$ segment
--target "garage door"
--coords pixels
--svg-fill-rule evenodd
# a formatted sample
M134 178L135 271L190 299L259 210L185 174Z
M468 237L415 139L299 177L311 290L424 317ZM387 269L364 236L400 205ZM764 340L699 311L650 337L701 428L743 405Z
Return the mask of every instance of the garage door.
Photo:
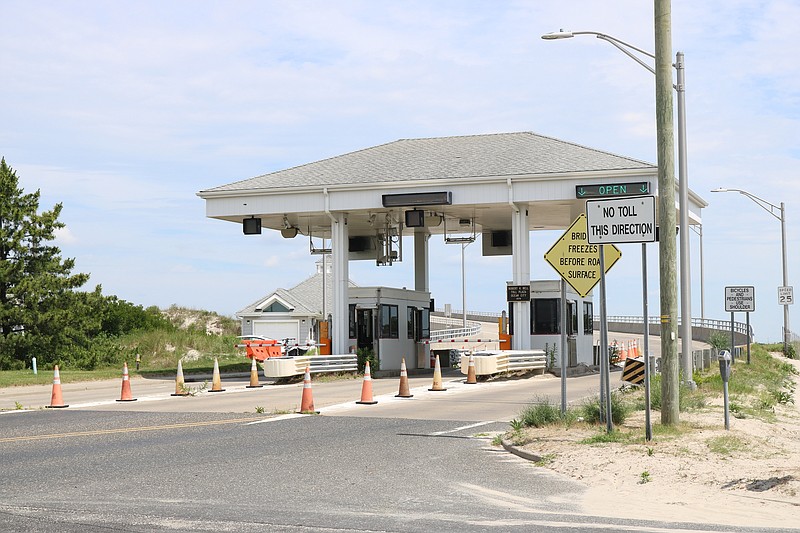
M253 324L253 334L263 336L274 339L281 340L287 338L298 339L299 335L299 321L295 320L289 321L255 321Z

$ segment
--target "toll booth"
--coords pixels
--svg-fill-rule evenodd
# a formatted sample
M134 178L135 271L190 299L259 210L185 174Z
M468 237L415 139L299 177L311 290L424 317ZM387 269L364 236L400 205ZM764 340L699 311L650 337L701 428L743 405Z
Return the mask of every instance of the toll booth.
M531 289L530 314L531 348L546 350L556 346L555 364L558 368L561 364L561 280L536 280L530 282ZM593 364L593 300L591 291L585 298L580 296L567 284L567 365L573 367L580 363ZM514 327L513 306L509 305L509 333L513 335Z
M429 292L385 287L350 287L349 292L349 335L351 352L361 349L372 350L380 364L380 370L399 370L404 357L408 368L429 368L430 346L428 342L430 338L430 311L431 301Z

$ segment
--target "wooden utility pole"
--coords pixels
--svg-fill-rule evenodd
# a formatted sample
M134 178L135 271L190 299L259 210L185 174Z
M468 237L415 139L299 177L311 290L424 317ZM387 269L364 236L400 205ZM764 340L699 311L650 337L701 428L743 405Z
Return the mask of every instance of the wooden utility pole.
M677 351L677 279L676 240L673 230L676 226L674 160L673 87L671 29L671 0L654 0L657 146L658 174L658 223L660 230L659 247L660 295L662 399L661 424L670 425L679 423L679 363ZM681 228L683 232L689 229Z

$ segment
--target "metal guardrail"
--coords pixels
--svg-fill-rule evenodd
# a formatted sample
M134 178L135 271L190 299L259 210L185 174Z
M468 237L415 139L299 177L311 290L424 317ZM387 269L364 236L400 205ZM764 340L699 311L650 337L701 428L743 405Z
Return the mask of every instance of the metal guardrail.
M430 316L431 322L435 322L439 324L452 325L458 325L462 327L430 331L430 342L437 342L441 340L475 336L481 332L482 326L480 322L467 321L467 328L463 328L463 320L437 316Z
M474 358L476 375L490 375L500 373L522 370L529 370L546 369L546 356L544 350L512 350L510 351L501 351L479 352L474 353ZM462 355L460 365L462 375L467 375L469 364L469 355Z
M496 319L503 315L499 312L475 311L469 311L465 312L468 317L482 317L487 319L486 322L496 322ZM450 313L451 317L454 316L462 317L464 313L460 310L451 310ZM445 308L438 308L434 310L435 314L444 316L445 312Z
M311 373L357 371L357 358L356 354L348 354L344 355L330 355L296 356L273 357L264 361L264 376L274 378L295 376L304 374L307 365Z
M724 332L730 332L732 322L723 320L710 319L692 318L692 328L702 328L718 330ZM643 323L643 317L639 315L628 316L622 315L607 316L607 322ZM744 335L749 335L752 339L752 327L748 330L746 323L738 322L734 322L734 332ZM656 316L650 316L648 320L648 324L660 325L660 317ZM597 315L592 318L596 322L601 319ZM682 320L678 319L678 326L679 328Z

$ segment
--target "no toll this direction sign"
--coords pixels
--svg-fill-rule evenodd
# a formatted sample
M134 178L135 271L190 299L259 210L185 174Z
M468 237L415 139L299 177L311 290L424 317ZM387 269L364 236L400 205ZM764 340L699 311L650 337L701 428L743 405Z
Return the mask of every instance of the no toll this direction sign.
M587 200L586 205L586 212L588 228L588 243L593 244L607 244L656 242L655 209L655 196L642 196L637 197L601 200Z
M753 286L725 286L725 312L751 312L755 311L755 290Z

